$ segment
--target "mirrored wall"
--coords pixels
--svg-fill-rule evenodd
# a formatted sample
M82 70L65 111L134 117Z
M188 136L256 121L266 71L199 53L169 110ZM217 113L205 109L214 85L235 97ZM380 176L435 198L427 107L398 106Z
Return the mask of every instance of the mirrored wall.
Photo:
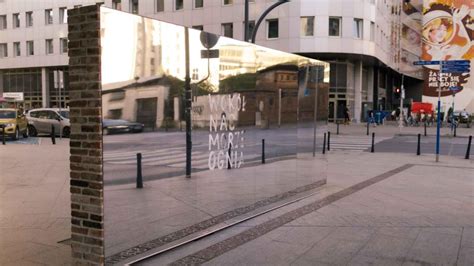
M104 144L105 247L106 257L141 252L151 248L157 248L234 219L270 208L309 192L325 183L327 163L321 152L323 134L326 130L329 74L329 64L219 36L101 7L102 81L102 105ZM144 188L137 188L137 178L141 173Z

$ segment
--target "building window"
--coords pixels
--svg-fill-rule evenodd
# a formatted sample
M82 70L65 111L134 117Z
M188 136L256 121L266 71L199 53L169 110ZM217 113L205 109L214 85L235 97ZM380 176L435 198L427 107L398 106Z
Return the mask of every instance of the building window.
M175 0L175 8L176 12L178 10L182 10L184 5L183 0Z
M8 53L7 44L5 43L0 43L0 58L8 57Z
M226 37L233 38L233 23L223 23L221 27L221 34Z
M312 17L301 17L300 24L300 30L301 36L313 36L314 34L314 16L310 16Z
M251 20L253 21L249 21L248 28L248 39L247 41L251 40L253 31L255 27L255 21ZM243 27L245 27L245 22L243 22ZM245 35L245 31L244 29L243 34ZM243 39L245 39L245 36L244 37L243 35Z
M341 36L341 17L330 17L329 20L329 36Z
M52 9L48 9L46 10L45 11L45 24L48 25L53 24L53 11Z
M370 24L370 41L374 41L375 39L375 24L376 23L372 22Z
M194 29L203 31L203 25L196 25L191 27Z
M27 41L26 44L27 52L27 56L31 56L34 55L34 42L32 41Z
M53 40L51 39L46 39L45 44L45 50L46 54L53 54L54 51L53 46Z
M29 11L31 12L27 12L25 13L26 15L26 27L32 27L33 25L33 12Z
M164 10L164 0L156 0L155 3L156 6L155 7L156 12L163 12Z
M138 14L139 8L139 4L138 0L130 0L130 12L133 14Z
M68 52L68 42L67 38L60 38L60 53L64 53L63 54Z
M279 36L279 26L278 19L269 19L271 20L267 20L267 38L269 39L278 38Z
M121 1L122 0L113 0L112 3L112 8L118 10L122 10Z
M353 25L353 35L354 37L359 39L363 39L363 19L354 18Z
M223 5L232 5L233 4L233 0L223 0Z
M194 0L194 8L203 8L203 0Z
M19 28L20 26L20 14L18 13L14 14L12 16L12 24L13 26L11 27L15 28Z
M7 28L7 19L6 15L1 15L0 18L0 30L3 30Z
M14 42L13 45L13 55L16 57L21 56L20 43L21 42Z
M67 24L67 8L65 7L61 8L59 8L59 23L62 24Z

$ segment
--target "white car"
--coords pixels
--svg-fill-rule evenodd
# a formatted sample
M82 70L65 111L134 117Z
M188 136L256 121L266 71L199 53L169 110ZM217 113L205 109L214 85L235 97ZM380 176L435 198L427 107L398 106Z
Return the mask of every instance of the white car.
M47 108L41 108L39 109L32 109L27 112L28 127L30 136L36 136L39 134L51 134L52 130L52 126L54 126L55 135L60 135L60 133L65 137L69 137L70 133L69 109Z

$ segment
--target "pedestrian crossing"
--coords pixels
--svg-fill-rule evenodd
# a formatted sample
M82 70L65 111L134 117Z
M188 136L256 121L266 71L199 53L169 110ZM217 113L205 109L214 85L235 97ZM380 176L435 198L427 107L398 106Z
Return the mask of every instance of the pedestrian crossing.
M339 136L331 136L330 143L330 150L335 150L356 151L363 151L367 150L371 148L371 136ZM374 139L374 143L376 144L390 138L386 137L379 137Z
M180 168L184 168L186 164L186 151L185 147L176 147L174 148L161 148L157 150L143 151L132 151L128 150L124 151L118 151L104 152L104 162L106 163L118 165L132 165L137 163L137 153L142 153L142 165L147 166L163 166ZM192 168L201 169L208 169L209 151L203 146L197 147L193 145L192 158ZM244 155L249 160L245 160L247 163L256 159Z

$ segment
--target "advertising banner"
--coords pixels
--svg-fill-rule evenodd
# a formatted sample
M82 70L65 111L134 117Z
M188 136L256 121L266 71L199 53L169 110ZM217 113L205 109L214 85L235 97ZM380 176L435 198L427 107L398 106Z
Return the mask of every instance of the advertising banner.
M470 60L470 64L473 65L474 53L474 38L473 34L474 28L473 11L474 3L470 0L424 0L423 10L422 49L422 60ZM465 109L474 113L474 83L472 79L472 70L465 72L454 71L453 73L440 72L440 65L429 65L424 67L424 76L425 84L423 90L423 101L435 103L437 100L439 86L441 90L442 104L443 111L452 105L454 100L456 105L455 109ZM454 87L458 90L449 90ZM454 97L455 94L461 97Z

